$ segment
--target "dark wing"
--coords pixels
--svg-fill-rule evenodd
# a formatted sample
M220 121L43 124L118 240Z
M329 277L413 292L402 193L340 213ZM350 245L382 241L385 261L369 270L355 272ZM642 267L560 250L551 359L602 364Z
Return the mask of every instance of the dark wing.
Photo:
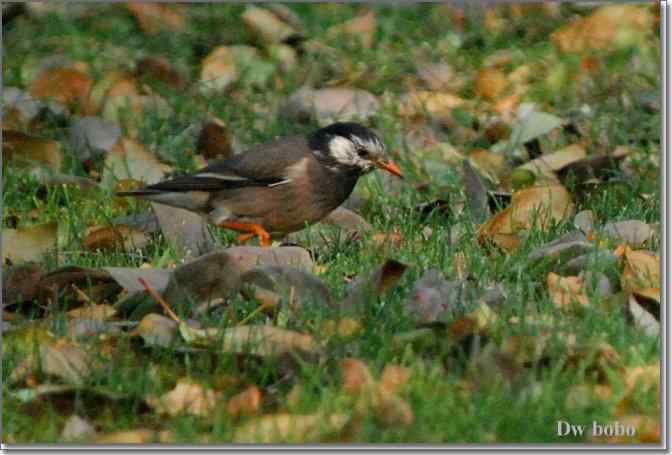
M152 190L164 192L201 191L215 191L247 187L265 187L279 185L288 182L286 175L289 167L295 164L309 152L307 141L303 136L293 136L262 144L226 160L217 161L206 167L192 174L177 177L148 186L142 190Z

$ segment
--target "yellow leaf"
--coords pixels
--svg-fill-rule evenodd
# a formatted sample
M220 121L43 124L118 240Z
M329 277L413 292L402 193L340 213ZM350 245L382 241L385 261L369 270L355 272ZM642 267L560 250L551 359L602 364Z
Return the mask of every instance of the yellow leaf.
M583 279L574 276L562 277L550 271L547 277L547 285L550 296L553 302L557 308L564 309L571 307L575 302L585 306L589 305L588 297L584 294Z

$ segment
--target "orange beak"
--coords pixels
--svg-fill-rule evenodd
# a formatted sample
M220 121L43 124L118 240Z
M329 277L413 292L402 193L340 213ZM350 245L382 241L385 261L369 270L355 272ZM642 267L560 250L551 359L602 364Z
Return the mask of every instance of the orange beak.
M396 163L391 160L387 160L389 161L381 161L376 164L378 168L385 170L398 177L403 179L404 178L399 167Z

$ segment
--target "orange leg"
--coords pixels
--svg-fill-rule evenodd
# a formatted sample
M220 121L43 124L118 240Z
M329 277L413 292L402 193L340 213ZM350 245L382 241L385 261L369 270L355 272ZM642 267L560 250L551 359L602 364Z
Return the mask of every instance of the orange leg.
M269 234L261 225L248 223L241 223L229 221L223 221L218 226L242 232L244 233L238 237L238 241L247 241L255 235L259 237L261 246L270 246L272 242Z

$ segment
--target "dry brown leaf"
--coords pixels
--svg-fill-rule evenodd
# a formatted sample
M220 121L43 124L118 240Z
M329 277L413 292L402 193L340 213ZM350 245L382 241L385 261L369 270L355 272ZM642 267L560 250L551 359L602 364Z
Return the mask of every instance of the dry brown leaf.
M249 415L256 414L261 409L262 391L257 386L251 385L250 387L230 398L227 404L227 411L231 416L236 417L243 415Z
M569 164L586 158L587 154L585 148L577 144L573 144L549 154L544 155L520 166L515 169L522 169L531 171L537 174L543 175L553 180L558 180L554 172L559 170Z
M374 116L380 107L380 103L377 97L365 90L346 87L332 87L320 89L313 89L309 87L303 87L291 95L287 101L286 108L288 114L301 121L315 118L320 125L325 126L336 121L364 121Z
M626 367L622 377L625 382L627 391L631 392L635 390L647 390L651 388L660 389L660 363L658 362L654 364L634 366L635 367Z
M369 9L368 11L342 24L335 25L328 29L327 33L332 35L347 34L352 35L360 39L363 47L368 49L372 46L376 28L376 16L375 11Z
M93 85L93 80L86 74L73 68L59 68L48 69L44 71L30 84L29 91L32 96L37 99L51 99L71 106L74 105L85 106L86 101Z
M255 419L236 429L233 436L233 443L254 443L258 444L319 442L331 435L339 433L345 426L349 420L348 416L340 414L324 414L318 413L306 415L300 415L283 413L268 415Z
M248 6L242 15L242 19L246 26L254 33L265 43L281 43L298 34L296 29L289 23L276 14L266 9L253 6Z
M590 16L577 18L551 34L551 40L565 52L578 53L593 50L599 50L612 48L627 47L643 39L652 28L654 17L649 9L635 5L611 5L598 8Z
M469 155L469 162L475 167L486 177L494 183L498 183L502 177L508 173L509 169L506 163L506 156L501 153L496 153L483 149L474 149Z
M356 394L364 389L372 387L375 383L375 382L368 368L364 362L358 359L352 358L348 358L341 361L340 365L343 384L343 388L350 393Z
M92 368L92 357L78 345L68 342L63 339L60 339L53 343L40 346L39 354L41 369L44 373L58 377L72 384L79 385L83 385L90 375Z
M101 444L145 444L150 442L154 442L157 438L157 434L155 431L148 429L137 429L131 430L119 431L98 436L95 440L96 443Z
M509 81L506 75L499 69L492 67L488 67L480 70L476 77L474 90L477 95L486 99L486 100L493 101L501 97L509 86Z
M210 52L204 59L201 64L200 81L201 90L207 93L215 91L222 91L238 80L240 76L234 54L228 46L219 46Z
M156 34L162 30L173 32L180 32L184 30L186 23L186 19L184 15L184 6L177 4L169 4L133 2L126 4L126 8L135 16L143 32L151 35Z
M574 205L567 190L560 185L530 187L513 193L510 205L480 226L478 233L479 240L482 242L488 238L507 251L517 248L519 241L514 235L524 230L530 229L535 225L543 230L547 230L553 222L558 222L574 214Z
M2 229L2 248L3 262L9 260L13 263L25 261L38 261L42 259L42 255L55 248L57 244L57 240L58 226L56 222L48 223L14 229Z
M105 186L112 186L117 180L128 179L133 179L142 181L146 184L155 183L164 178L164 175L172 170L171 166L161 163L155 155L147 151L142 144L127 138L121 138L108 155L105 162L105 167L102 177L102 184Z
M214 117L207 120L203 125L197 141L197 152L207 160L216 159L226 159L232 157L234 152L232 145L232 135L224 122Z
M410 369L398 365L388 364L383 370L380 380L379 386L388 393L396 393L399 389L401 387L408 382L411 373Z
M154 345L166 347L170 346L176 341L178 334L178 323L169 318L155 313L146 314L132 333L141 336L145 343L149 345Z
M352 318L346 317L341 319L336 323L335 321L331 320L326 321L322 324L320 333L327 337L337 335L345 338L353 336L362 331L363 328L360 322Z
M142 248L150 242L150 238L142 231L134 229L124 225L119 225L115 226L93 226L86 229L83 240L84 248L88 250L112 250L120 247L124 250L128 250L136 248Z
M69 318L75 318L101 321L105 321L113 317L116 313L116 311L112 305L106 304L96 304L84 306L71 310L66 313Z
M186 379L179 379L174 389L158 398L154 396L148 396L145 401L151 407L158 413L174 416L184 413L199 416L207 416L212 412L216 405L220 394L210 389L207 389L200 385L192 382Z
M313 353L317 352L318 348L312 336L310 335L266 325L250 325L248 326L242 326L226 329L223 334L223 340L222 349L226 352L232 352L262 356L281 355L287 353L301 351L308 353Z
M465 104L463 99L451 93L421 90L407 93L401 96L399 102L399 112L402 116L411 117L421 117L426 114L430 117L440 120L448 120L451 118L452 110Z
M27 135L18 131L6 130L2 130L3 140L2 147L3 163L8 163L12 166L19 167L27 167L44 166L55 171L59 171L63 163L63 156L59 142L53 140L40 138Z
M621 281L622 287L626 292L641 295L655 300L660 303L660 260L659 256L652 252L643 250L633 250L626 246L624 255L625 265Z
M563 277L551 272L547 275L547 286L551 299L556 307L562 309L569 309L575 302L583 306L588 306L590 302L584 291L584 284L581 278L573 276Z

